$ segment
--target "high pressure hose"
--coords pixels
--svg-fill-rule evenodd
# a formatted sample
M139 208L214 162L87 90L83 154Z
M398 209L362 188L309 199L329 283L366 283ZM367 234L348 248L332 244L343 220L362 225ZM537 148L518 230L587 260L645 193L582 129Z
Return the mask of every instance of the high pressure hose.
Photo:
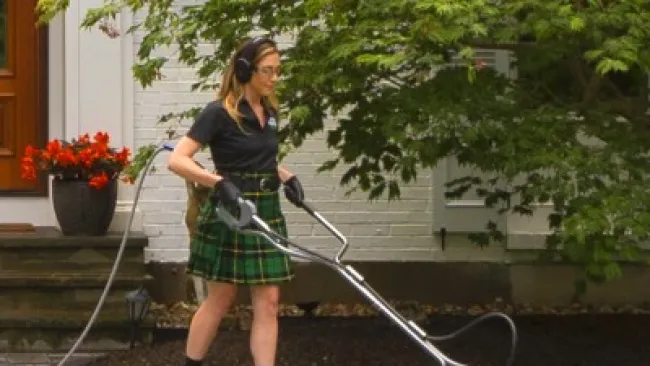
M172 151L173 147L165 144L156 150L152 155L141 174L139 182L137 186L135 195L127 226L124 231L122 239L113 267L101 296L94 311L89 320L85 328L73 346L57 365L58 366L63 366L69 358L73 355L84 340L91 328L93 324L96 320L109 292L122 259L123 253L125 249L127 241L129 237L138 201L142 188L143 183L148 171L153 163L156 156L163 151Z
M512 319L504 313L498 312L489 312L491 313L486 313L476 318L461 328L457 330L447 334L436 336L429 335L425 338L433 342L450 340L455 338L461 334L477 325L481 322L491 318L502 318L507 324L511 332L511 345L506 362L506 366L512 366L514 362L517 341L518 337L516 327Z

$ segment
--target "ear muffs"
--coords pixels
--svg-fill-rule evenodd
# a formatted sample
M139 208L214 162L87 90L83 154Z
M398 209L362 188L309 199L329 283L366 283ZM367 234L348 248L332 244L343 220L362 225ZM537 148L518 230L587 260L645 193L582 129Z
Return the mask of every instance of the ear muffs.
M276 48L276 43L270 39L265 37L255 37L247 42L235 59L234 64L234 73L236 78L240 83L244 84L249 82L252 76L254 69L254 58L260 46L265 43L269 43Z

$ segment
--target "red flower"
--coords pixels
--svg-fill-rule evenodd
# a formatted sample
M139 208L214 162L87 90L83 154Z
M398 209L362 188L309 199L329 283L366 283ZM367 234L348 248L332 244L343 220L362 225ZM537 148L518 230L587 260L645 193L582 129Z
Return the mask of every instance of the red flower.
M80 160L83 164L85 168L89 168L91 167L93 162L92 155L92 150L89 148L88 148L81 150L79 153L79 158Z
M85 145L89 144L90 141L89 134L80 135L78 140L81 145Z
M59 152L61 148L61 144L59 140L55 140L47 143L47 152L49 155L50 156L54 156Z
M118 162L122 164L126 164L127 163L130 156L130 151L128 148L124 147L119 153L115 154L115 158Z
M95 134L94 139L96 142L104 145L108 145L109 141L109 137L108 133L102 132L100 131Z
M105 172L103 172L99 174L99 175L91 177L89 181L89 185L94 188L98 189L102 189L109 182L109 178Z
M71 166L77 163L78 160L74 152L71 148L67 148L62 151L56 154L56 159L59 164L64 167Z
M36 169L34 165L34 163L33 158L25 156L21 161L21 178L24 179L28 180L32 180L36 178Z
M32 158L35 152L34 148L30 145L27 145L25 149L25 157L28 158Z
M20 167L22 178L28 180L36 179L36 172L40 170L49 173L59 179L86 180L90 186L101 190L110 180L117 179L130 164L130 150L125 147L118 151L109 146L110 137L108 133L100 131L96 133L91 141L90 135L86 133L69 142L62 140L55 139L48 142L44 149L39 150L30 145L26 146ZM123 182L132 183L127 177Z

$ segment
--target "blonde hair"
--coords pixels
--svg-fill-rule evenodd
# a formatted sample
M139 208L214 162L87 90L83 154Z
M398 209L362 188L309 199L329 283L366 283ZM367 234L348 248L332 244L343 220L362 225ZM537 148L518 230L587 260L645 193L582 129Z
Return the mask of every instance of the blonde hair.
M247 43L243 43L232 56L226 69L223 74L221 86L218 95L218 97L222 102L227 112L236 122L239 128L242 129L241 123L243 116L238 110L238 106L244 96L244 92L243 85L236 78L234 68L236 58L246 44ZM254 65L264 57L270 54L279 53L278 49L269 43L263 43L257 50L253 59ZM279 103L276 95L273 91L269 97L263 97L263 102L272 107L277 112L279 109Z

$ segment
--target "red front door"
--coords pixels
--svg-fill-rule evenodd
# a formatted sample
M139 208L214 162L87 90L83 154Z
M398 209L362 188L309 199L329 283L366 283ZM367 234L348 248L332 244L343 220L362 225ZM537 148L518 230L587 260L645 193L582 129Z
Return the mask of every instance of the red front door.
M37 0L0 0L0 196L46 194L45 179L34 182L21 180L20 161L26 145L43 146L47 135L47 124L45 108L46 92L44 67L44 30L36 26L37 17L34 11Z

